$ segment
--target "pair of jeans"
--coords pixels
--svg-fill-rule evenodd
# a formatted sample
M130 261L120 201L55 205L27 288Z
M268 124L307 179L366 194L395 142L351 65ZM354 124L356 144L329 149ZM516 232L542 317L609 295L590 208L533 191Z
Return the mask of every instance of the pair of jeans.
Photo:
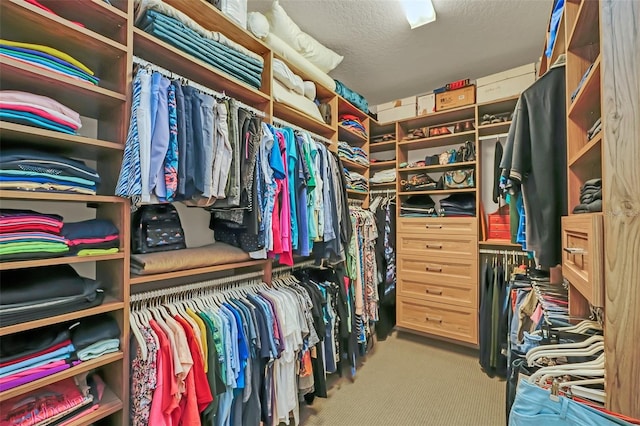
M543 424L547 426L568 426L581 425L604 426L623 425L627 423L606 414L562 396L555 400L551 399L550 391L541 388L522 379L518 386L515 400L513 404L509 418L509 426L537 426Z
M195 161L204 158L203 145L203 127L201 111L203 101L203 97L195 88L185 85L182 89L184 99L185 137L183 142L180 142L179 149L183 154L181 162L184 166L184 178L180 179L180 172L179 175L179 193L182 199L189 199L198 192L202 193L204 186L203 182L204 172L202 161Z

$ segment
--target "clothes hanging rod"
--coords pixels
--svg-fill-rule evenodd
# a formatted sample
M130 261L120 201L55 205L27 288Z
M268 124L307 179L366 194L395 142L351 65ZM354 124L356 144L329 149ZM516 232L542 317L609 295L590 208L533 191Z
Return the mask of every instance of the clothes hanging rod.
M526 252L510 250L499 250L483 249L479 249L479 253L482 254L490 254L501 255L518 256L527 257L528 253Z
M310 136L318 141L327 145L332 145L333 143L332 141L324 137L310 131L301 127L297 126L277 117L273 117L272 120L273 124L278 127L288 127L299 131L308 133Z
M168 78L175 79L180 79L186 81L188 85L202 92L218 98L231 98L223 93L218 92L193 81L182 76L136 56L133 56L133 62L141 66L146 67L163 75ZM244 109L262 118L266 117L265 113L234 98L233 99L238 105Z
M369 193L372 195L383 194L396 193L396 189L394 188L389 188L391 189L383 190L371 190Z
M477 139L481 141L486 140L491 140L495 139L506 138L508 135L508 133L503 133L499 134L489 135L481 136Z
M281 266L276 268L272 270L272 274L281 274L313 266L317 266L315 260L307 260L301 262L295 263L291 266Z

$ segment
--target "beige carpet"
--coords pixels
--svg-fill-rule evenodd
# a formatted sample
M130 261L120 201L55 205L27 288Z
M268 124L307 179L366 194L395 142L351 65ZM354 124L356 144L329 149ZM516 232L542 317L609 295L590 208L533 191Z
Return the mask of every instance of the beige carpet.
M505 382L487 377L480 369L476 351L405 333L394 332L386 341L376 343L374 350L359 368L354 382L346 378L330 381L329 399L316 398L312 406L301 405L301 420L303 426L369 426L450 425L497 426L504 425L504 402Z

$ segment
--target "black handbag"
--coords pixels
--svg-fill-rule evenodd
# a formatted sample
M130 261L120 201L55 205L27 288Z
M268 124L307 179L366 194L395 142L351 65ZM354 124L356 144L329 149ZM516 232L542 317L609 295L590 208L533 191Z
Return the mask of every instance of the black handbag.
M455 162L468 162L475 161L476 158L475 145L472 141L465 141L464 145L460 146L456 152Z
M175 207L170 204L159 204L157 205L143 205L134 213L131 232L132 238L132 252L136 254L140 254L174 250L182 249L186 248L184 233L178 213Z

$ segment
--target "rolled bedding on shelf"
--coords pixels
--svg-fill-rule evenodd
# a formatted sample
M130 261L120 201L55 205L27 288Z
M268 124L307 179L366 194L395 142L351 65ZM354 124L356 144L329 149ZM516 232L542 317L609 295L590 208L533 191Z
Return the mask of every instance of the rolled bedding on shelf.
M248 55L219 41L204 36L192 28L196 24L186 25L183 21L164 14L154 9L146 9L138 18L136 25L144 31L212 66L256 88L260 88L262 72L264 65L262 58Z
M316 104L308 98L293 91L284 86L281 82L274 78L272 87L273 91L272 93L275 101L281 103L285 104L312 117L320 122L325 123Z
M344 98L355 106L363 112L368 113L369 109L367 100L363 96L356 92L350 89L341 82L335 79L335 89L336 93Z

